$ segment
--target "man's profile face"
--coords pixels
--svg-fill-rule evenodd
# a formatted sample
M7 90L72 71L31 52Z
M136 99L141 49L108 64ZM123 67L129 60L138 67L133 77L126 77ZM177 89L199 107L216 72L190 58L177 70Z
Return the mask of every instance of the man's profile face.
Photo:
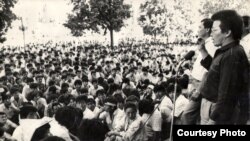
M212 28L211 36L213 41L213 44L218 47L219 45L220 47L223 43L225 39L226 35L226 33L222 33L220 26L221 22L217 20L218 21L214 21Z
M206 29L203 24L205 23L201 22L199 26L198 32L198 36L199 38L203 38L206 34Z

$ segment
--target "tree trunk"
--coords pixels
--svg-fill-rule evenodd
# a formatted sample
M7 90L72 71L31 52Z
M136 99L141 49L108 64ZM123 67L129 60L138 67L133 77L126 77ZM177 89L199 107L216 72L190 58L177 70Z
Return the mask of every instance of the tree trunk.
M170 43L169 42L169 38L167 33L166 35L166 44Z
M155 30L153 37L154 35L154 42L156 42L156 35L157 37L156 32Z
M108 30L110 31L110 45L112 49L114 45L114 43L113 30L113 29Z

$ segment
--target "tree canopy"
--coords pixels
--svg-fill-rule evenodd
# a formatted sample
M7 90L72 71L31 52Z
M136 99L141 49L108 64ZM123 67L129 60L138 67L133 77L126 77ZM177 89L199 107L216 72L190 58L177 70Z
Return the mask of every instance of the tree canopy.
M208 17L217 12L221 10L229 9L233 9L242 14L246 14L248 12L249 8L250 1L248 0L221 0L211 1L205 0L207 1L201 1L201 6L199 10L200 14L204 16L204 17Z
M191 19L190 8L191 10L191 5L190 0L178 0L180 1L173 0L169 0L163 4L163 0L149 0L142 4L141 3L140 10L141 12L138 21L140 25L143 29L144 34L148 35L152 35L155 37L158 35L162 36L166 36L167 38L171 35L183 35L190 36L192 32L190 26L193 22Z
M18 0L1 0L0 3L0 43L2 43L7 39L4 37L6 33L11 26L12 21L16 19L16 15L12 12L12 9L17 1Z
M111 45L112 47L113 45L113 31L119 32L122 27L125 26L124 21L126 19L130 17L131 16L131 12L130 10L131 6L127 4L124 4L124 0L89 0L89 3L79 0L71 0L74 6L73 7L72 14L68 14L68 21L63 25L70 29L72 34L75 36L82 36L82 35L86 30L93 31L99 34L102 29L104 31L104 35L106 34L108 29L110 31Z

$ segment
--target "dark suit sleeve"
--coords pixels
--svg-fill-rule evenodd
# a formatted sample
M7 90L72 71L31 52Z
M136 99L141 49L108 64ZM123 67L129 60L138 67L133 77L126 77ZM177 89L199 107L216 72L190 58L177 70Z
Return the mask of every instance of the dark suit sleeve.
M212 62L212 58L209 54L206 58L202 59L200 63L201 63L201 64L205 69L209 70L210 66Z

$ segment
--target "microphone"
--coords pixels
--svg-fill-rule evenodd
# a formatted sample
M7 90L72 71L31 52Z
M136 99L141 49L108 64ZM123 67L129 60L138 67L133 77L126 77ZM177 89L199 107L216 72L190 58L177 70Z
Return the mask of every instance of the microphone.
M195 51L192 50L188 52L183 58L183 60L191 60L194 55L195 55Z
M198 38L197 40L197 44L199 44L204 40L202 38Z

